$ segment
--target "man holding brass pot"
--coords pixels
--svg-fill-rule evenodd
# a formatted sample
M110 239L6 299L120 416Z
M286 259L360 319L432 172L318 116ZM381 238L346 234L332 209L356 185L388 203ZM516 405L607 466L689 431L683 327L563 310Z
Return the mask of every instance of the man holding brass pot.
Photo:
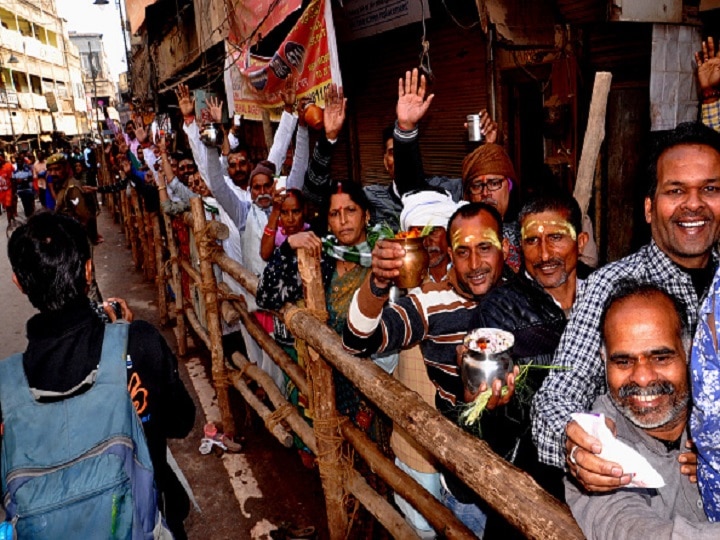
M507 251L507 241L502 238L502 220L496 209L483 203L471 203L459 208L450 218L447 229L448 250L452 265L446 280L438 283L427 282L393 303L388 303L390 288L399 272L404 254L402 247L387 241L378 241L372 253L372 271L353 297L343 335L343 344L348 351L361 357L385 351L390 352L420 345L430 379L437 388L436 408L451 420L456 422L457 406L463 400L463 387L456 359L456 349L467 333L468 322L480 299L501 282L504 261ZM445 474L443 502L481 538L485 527L485 515L477 506L479 499L471 491L467 497L454 495L466 490L459 481ZM500 383L493 388L498 401L505 401L500 396ZM512 374L507 383L512 386Z

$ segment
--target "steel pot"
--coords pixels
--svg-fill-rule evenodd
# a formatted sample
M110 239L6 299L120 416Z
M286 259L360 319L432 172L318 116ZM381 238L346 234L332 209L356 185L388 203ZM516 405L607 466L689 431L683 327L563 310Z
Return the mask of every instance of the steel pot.
M482 383L487 383L488 389L495 379L500 379L504 382L508 373L513 370L512 347L514 343L514 336L510 333L503 330L492 328L480 328L469 333L464 340L464 344L467 348L462 358L461 375L464 386L472 394L476 393ZM480 346L483 342L488 346L484 348Z

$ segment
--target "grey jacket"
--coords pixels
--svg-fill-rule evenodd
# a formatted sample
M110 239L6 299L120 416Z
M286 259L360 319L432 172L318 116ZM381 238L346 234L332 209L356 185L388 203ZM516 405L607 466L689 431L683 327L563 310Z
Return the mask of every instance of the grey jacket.
M720 538L720 523L707 522L697 484L690 483L687 477L681 474L678 456L685 451L686 433L682 436L680 449L668 451L663 443L649 436L642 430L633 425L613 404L607 393L597 398L592 411L602 413L616 421L617 437L643 455L665 480L666 485L658 489L620 489L612 493L585 494L567 476L565 480L567 503L585 535L590 539L634 540L641 538L656 540L672 539L683 540L708 540Z

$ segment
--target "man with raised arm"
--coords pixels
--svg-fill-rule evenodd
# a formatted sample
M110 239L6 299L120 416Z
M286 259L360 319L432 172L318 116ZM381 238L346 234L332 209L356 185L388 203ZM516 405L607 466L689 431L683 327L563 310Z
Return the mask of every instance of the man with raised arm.
M507 242L501 239L501 218L493 207L480 203L472 203L460 207L450 218L447 231L449 250L452 266L446 279L438 283L427 282L392 303L388 302L392 280L398 276L405 251L398 245L387 241L378 241L372 255L372 271L353 297L343 335L343 346L352 353L361 356L410 348L416 344L420 346L429 377L437 389L436 408L455 423L457 414L457 405L463 399L463 388L456 359L456 347L461 344L468 330L468 321L481 298L502 281L503 260L507 250ZM484 531L486 518L479 506L477 497L450 474L444 476L443 502L480 538ZM488 407L492 408L507 401L501 394L501 381L497 380L493 385ZM513 389L514 375L510 373L507 383Z

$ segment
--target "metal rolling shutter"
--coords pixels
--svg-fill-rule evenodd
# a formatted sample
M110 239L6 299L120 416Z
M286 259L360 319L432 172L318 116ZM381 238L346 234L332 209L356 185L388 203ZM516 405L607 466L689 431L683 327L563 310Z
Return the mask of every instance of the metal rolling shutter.
M384 127L395 121L398 79L407 70L418 65L421 31L418 24L347 44L341 51L341 65L348 96L348 123L356 135L354 142L347 128L333 159L333 174L339 178L343 177L368 183L385 183L389 181L382 162L383 153L382 134ZM484 36L478 26L471 30L463 30L448 21L436 22L428 21L431 66L436 77L430 91L436 94L431 109L421 125L421 144L426 174L432 175L459 176L463 159L470 149L463 124L467 115L487 106L486 48Z

